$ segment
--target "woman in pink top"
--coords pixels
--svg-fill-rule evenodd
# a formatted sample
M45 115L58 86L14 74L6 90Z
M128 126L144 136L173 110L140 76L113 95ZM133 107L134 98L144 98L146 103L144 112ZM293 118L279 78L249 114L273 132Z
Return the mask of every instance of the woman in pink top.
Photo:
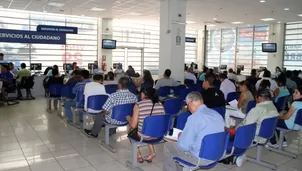
M141 130L142 132L143 123L145 118L149 116L162 115L166 114L162 105L159 101L159 98L157 93L155 89L150 87L150 88L143 89L141 93L141 97L142 101L139 102L134 106L132 119L129 115L127 119L131 128L128 135L135 139L140 140L142 136L143 137L143 141L153 141L157 139L159 137L149 137L142 135ZM155 155L155 150L153 145L148 145L149 152L149 156L145 157L143 159L138 146L138 162L142 163L146 160L149 164L154 159Z

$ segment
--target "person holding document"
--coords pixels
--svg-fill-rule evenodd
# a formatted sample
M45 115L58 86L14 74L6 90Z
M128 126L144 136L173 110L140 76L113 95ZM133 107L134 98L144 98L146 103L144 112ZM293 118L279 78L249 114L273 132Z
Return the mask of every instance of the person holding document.
M241 93L238 102L236 99L230 102L229 103L231 107L226 109L225 120L226 127L229 128L232 126L235 126L235 120L229 117L232 116L244 119L246 115L246 113L247 107L249 102L255 100L254 95L254 91L255 93L253 86L251 86L247 81L243 81L239 83L239 88Z
M224 125L225 127L224 121L221 115L215 111L207 107L203 102L203 98L199 92L192 92L187 95L186 100L187 108L193 115L189 116L184 129L182 133L179 133L178 143L173 142L169 142L165 143L164 148L164 158L163 171L182 171L182 167L177 164L173 159L173 157L180 157L184 160L194 164L197 164L199 157L200 150L201 146L201 142L206 135L212 134L224 131ZM202 160L205 164L210 164L216 161Z

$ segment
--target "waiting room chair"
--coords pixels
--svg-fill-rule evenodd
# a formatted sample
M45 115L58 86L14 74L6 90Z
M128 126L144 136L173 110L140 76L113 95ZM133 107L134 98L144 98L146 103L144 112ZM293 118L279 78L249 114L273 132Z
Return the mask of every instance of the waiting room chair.
M65 110L62 110L62 106L63 106L65 101L69 101L74 99L75 98L75 94L73 93L73 89L75 86L75 84L70 84L72 85L64 85L62 89L61 98L60 104L59 107L58 116L62 117L60 118L65 118L66 114L65 115Z
M186 123L188 118L191 114L191 113L187 111L188 112L184 112L178 115L176 119L176 124L175 128L182 130L184 129Z
M164 101L164 105L165 113L166 114L174 116L181 110L182 106L182 102L180 98L170 98L172 99L168 99Z
M180 158L182 157L175 157L173 158L175 162L187 169L192 170L190 171L201 169L210 169L217 165L218 161L225 155L229 140L230 133L227 130L223 132L211 134L205 136L202 141L199 155L199 159L197 164L193 163L191 163L182 159ZM204 161L212 161L212 162L205 164L202 162L206 162Z
M276 169L276 165L271 164L263 161L261 160L263 145L264 147L267 143L273 136L274 135L277 123L277 117L272 117L274 118L268 118L263 120L261 124L260 130L258 134L259 137L266 139L266 142L264 143L259 143L257 142L251 146L253 147L257 146L257 151L256 158L253 158L248 156L247 159L248 161L274 170Z
M285 109L286 107L286 106L288 99L289 96L282 96L284 97L279 97L277 101L277 109L279 113Z
M76 99L76 107L74 108L72 108L73 113L72 120L72 125L78 128L80 128L80 120L84 120L83 119L82 115L80 115L80 111L82 111L84 106L85 100L84 91L77 91L76 97L75 101Z
M223 118L224 119L225 119L226 107L224 106L220 106L222 107L217 107L211 108L220 114Z
M133 112L133 110L134 104L124 104L122 105L114 106L112 110L112 113L111 118L118 121L123 122L127 122L127 123L119 125L117 125L109 123L105 123L105 141L102 141L101 144L102 145L108 149L110 151L114 153L116 152L116 149L110 145L109 140L109 130L112 128L116 128L124 126L126 126L128 123L126 119L127 116L132 116Z
M278 149L272 148L270 146L269 150L276 152L280 154L285 155L289 157L296 158L298 157L299 152L299 150L297 154L292 153L284 151L283 148L284 137L286 133L293 131L301 131L299 130L294 130L294 128L292 128L286 129L277 127L276 129L280 131L279 139L278 144ZM298 126L302 126L302 109L301 109L297 111L296 117L294 123ZM298 143L298 151L300 148L300 141L302 140L299 140Z
M63 88L63 85L61 84L53 84L49 86L48 90L47 105L47 109L48 109L52 106L49 106L49 101L53 100L57 100L60 101L61 96ZM52 96L54 97L49 97Z
M230 92L227 96L227 102L231 102L231 101L236 99L237 101L239 98L239 93L237 92Z
M108 95L96 95L92 96L89 96L87 100L87 109L83 109L86 110L83 115L83 130L87 128L87 121L88 117L91 117L93 118L98 114L102 112L92 113L88 112L89 108L91 110L97 111L101 111L103 110L103 106L107 100L108 99Z
M256 129L257 124L255 123L247 125L246 125L239 127L236 131L235 137L234 141L230 141L228 144L227 152L225 156L222 158L226 158L232 156L238 157L243 155L249 149L252 144L255 137Z
M130 85L128 88L131 93L136 94L137 94L137 90L135 85L133 83L131 84Z
M143 82L141 85L141 90L148 88L151 88L149 87L153 88L153 82Z
M8 87L6 91L6 99L7 105L15 105L20 103L17 101L17 97L16 96L14 97L8 95L11 94L16 93L16 89L17 87L16 83L16 79L13 79L9 86Z
M143 141L144 137L142 136L140 141L136 141L138 140L128 137L132 142L132 161L126 161L126 165L129 169L138 171L143 171L142 169L138 167L137 162L137 147L140 146L145 146L150 144L154 145L162 142L163 138L166 134L168 131L168 126L170 118L168 115L159 115L155 116L149 116L144 119L144 121L142 129L142 135L150 137L157 138L157 139L151 142L145 142Z
M158 90L158 95L161 97L165 98L172 93L169 91L171 91L171 87L167 86L164 87L160 87Z
M36 99L32 96L31 92L31 88L32 90L34 86L34 76L30 76L28 77L23 77L21 78L21 82L17 85L17 89L18 87L21 91L21 89L25 89L26 91L26 99L23 100L32 100Z
M185 85L177 85L179 86L172 87L173 93L176 97L179 97L181 93L182 90L186 89Z
M105 85L105 89L107 94L111 94L116 92L118 88L117 84L112 84L108 85Z
M194 80L189 79L185 79L184 81L188 86L196 84L194 82Z
M250 101L247 106L246 114L248 114L250 110L256 106L256 101Z

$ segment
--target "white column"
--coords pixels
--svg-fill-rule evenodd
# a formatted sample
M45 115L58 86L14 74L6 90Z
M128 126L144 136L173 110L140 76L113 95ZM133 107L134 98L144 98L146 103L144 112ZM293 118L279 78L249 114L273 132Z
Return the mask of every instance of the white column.
M204 49L204 38L205 40L204 34L205 30L198 30L198 34L197 47L197 62L199 66L199 70L201 71L204 64L205 66L205 60L204 51L206 51L206 49Z
M184 82L184 66L185 44L185 39L186 17L186 0L162 0L160 4L160 48L159 71L159 77L161 77L165 70L169 69L173 72L171 77L179 81Z
M272 72L274 72L277 65L278 66L281 68L283 64L284 48L284 33L285 25L282 23L278 24L270 24L269 27L269 43L277 43L277 53L269 53L268 56L268 61L267 68Z
M98 29L100 34L99 45L99 53L100 51L98 58L100 63L102 59L103 54L105 57L106 55L106 63L107 69L105 73L106 73L111 70L109 69L112 68L112 50L108 49L102 49L102 39L111 39L113 38L112 23L112 19L106 18L104 18L99 20L99 25Z

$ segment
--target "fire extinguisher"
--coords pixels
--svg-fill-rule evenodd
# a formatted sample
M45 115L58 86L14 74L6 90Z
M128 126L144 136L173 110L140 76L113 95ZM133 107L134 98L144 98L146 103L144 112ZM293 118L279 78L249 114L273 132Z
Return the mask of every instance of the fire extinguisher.
M104 54L102 57L102 68L101 66L102 70L102 71L106 71L107 70L106 67L106 56Z

